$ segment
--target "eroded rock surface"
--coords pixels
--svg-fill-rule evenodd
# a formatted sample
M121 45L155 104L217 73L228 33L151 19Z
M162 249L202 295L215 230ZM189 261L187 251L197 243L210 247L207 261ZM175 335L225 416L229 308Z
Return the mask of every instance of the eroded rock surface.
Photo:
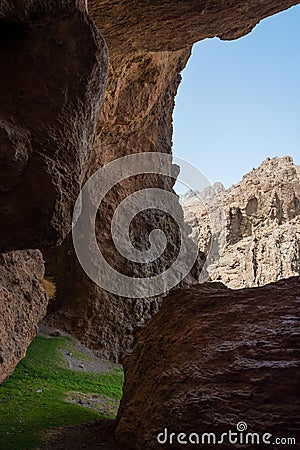
M72 241L69 237L60 249L46 250L44 254L47 260L47 272L56 279L57 293L56 298L49 306L47 322L53 326L64 329L95 350L98 356L116 362L120 361L131 351L135 333L159 310L162 297L157 296L146 298L129 298L122 296L122 285L120 285L120 295L116 295L100 287L90 280L81 267L72 248ZM109 232L109 214L107 214L107 226L99 221L99 236L103 238L99 241L105 255L112 266L121 273L134 277L154 276L166 270L172 263L177 252L166 251L159 259L152 264L145 265L126 262L116 250L111 240ZM139 217L135 222L135 233L138 237L137 231L147 230L146 236L140 235L139 248L145 249L145 245L148 241L147 234L152 229L156 227L167 230L171 228L173 239L172 244L175 248L175 228L167 217L164 221L157 213L152 216ZM204 262L204 256L200 254L192 271L180 285L185 286L197 282L197 277Z
M55 245L63 240L70 230L73 207L89 163L94 136L94 131L103 95L108 66L106 45L84 9L83 2L61 1L55 3L40 1L1 2L0 11L1 32L0 37L0 147L0 205L1 209L0 220L1 244L0 251Z
M37 325L41 319L45 316L48 300L45 292L40 280L44 275L44 263L42 255L38 249L34 251L20 251L12 252L0 255L0 384L11 374L19 360L24 357L28 346L37 333Z
M216 258L209 268L211 281L220 281L232 288L237 288L264 285L270 282L296 275L300 275L300 168L294 164L291 157L266 159L259 168L253 170L244 176L241 182L226 190L219 192L219 197L224 207L225 219L223 228L214 224L220 244L225 246L220 259ZM211 205L213 198L208 196L203 203L194 197L186 200L186 220L193 228L193 234L197 241L200 249L207 254L209 248L211 236L211 223L204 204Z
M159 312L140 333L132 355L124 359L125 379L124 394L119 412L117 434L118 439L124 448L139 449L169 448L170 445L159 445L155 437L167 427L169 433L216 433L220 438L221 432L237 431L236 424L242 421L247 423L249 432L270 433L275 437L295 437L299 443L300 434L299 423L299 394L300 278L295 277L259 288L232 290L219 283L208 283L177 291L165 298ZM182 448L181 444L173 440L173 448ZM277 449L281 446L271 445L267 448ZM208 445L205 440L205 448L216 448ZM222 448L232 448L225 443ZM185 447L194 448L194 444ZM244 446L238 448L255 448Z
M281 1L267 0L263 2L256 0L225 0L221 2L217 0L191 0L187 1L179 0L172 1L166 0L156 3L139 0L132 2L124 0L88 0L90 14L103 34L109 46L123 53L133 50L161 51L178 50L191 45L197 41L205 38L218 36L222 39L236 39L250 32L258 22L262 19L299 3L297 0L285 0Z

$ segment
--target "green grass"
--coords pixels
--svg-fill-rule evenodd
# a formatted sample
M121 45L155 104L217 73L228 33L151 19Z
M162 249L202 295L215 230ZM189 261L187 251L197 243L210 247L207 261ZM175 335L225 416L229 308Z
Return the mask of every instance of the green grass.
M69 370L66 366L64 358L59 349L64 348L73 350L73 343L71 339L66 337L57 337L49 339L38 336L28 348L26 357L20 362L12 375L5 383L0 386L0 450L29 450L34 449L43 443L47 430L61 426L80 424L106 417L91 409L82 407L65 401L71 392L95 394L100 394L105 397L120 400L122 395L123 371L115 369L110 372L101 374L86 373Z
M69 337L64 337L63 340L63 346L61 346L59 347L69 351L73 355L71 356L77 359L80 359L81 361L88 362L91 360L90 356L85 353L81 352L76 349L75 343L73 339Z

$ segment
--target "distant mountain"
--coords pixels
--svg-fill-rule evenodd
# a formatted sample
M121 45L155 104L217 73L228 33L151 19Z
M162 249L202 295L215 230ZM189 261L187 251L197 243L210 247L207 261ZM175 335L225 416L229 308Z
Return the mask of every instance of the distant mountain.
M217 194L221 192L225 189L222 183L221 182L217 182L212 185L207 187L203 190L202 191L196 190L190 190L186 193L184 195L180 196L180 202L189 204L193 202L199 202L199 198L204 200L211 197L216 194Z
M241 182L226 190L222 189L222 184L218 183L217 189L212 188L199 195L202 200L188 192L184 201L185 220L192 226L192 237L197 240L200 249L207 254L210 247L212 236L212 229L208 212L211 201L208 195L217 196L223 205L224 217L224 227L222 228L221 220L214 218L213 228L217 230L215 238L219 243L224 245L224 250L220 257L217 252L208 268L211 280L220 281L233 288L257 286L295 275L300 275L300 167L295 165L292 158L288 156L281 158L266 159L261 165L244 176Z

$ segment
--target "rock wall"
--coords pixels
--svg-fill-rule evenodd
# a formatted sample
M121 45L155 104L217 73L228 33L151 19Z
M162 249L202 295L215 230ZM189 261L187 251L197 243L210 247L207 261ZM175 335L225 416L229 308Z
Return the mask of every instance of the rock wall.
M288 8L299 3L295 0L285 0L281 1L267 0L263 2L256 0L225 0L221 2L217 0L192 0L188 1L182 0L163 0L158 3L146 2L142 0L131 2L124 0L88 0L89 12L105 39L112 53L126 54L133 50L158 51L171 51L185 48L202 39L217 36L225 40L236 39L250 32L258 22L264 18Z
M244 421L248 427L247 432L273 435L269 448L276 449L281 445L274 445L275 438L294 437L298 443L300 438L298 426L299 400L299 301L300 278L296 277L263 287L233 291L218 283L208 283L177 291L165 298L159 312L140 333L132 354L124 360L125 376L124 393L118 416L117 437L123 449L142 449L170 448L170 434L174 432L172 448L177 449L184 447L177 440L178 433L186 433L178 438L187 442L186 448L195 448L195 434L191 437L193 444L189 443L189 435L196 432L204 449L217 448L201 438L202 433L215 433L218 441L222 433L237 432L237 424ZM160 432L164 434L160 437L163 444L165 428L169 439L165 445L159 445L156 438ZM220 447L232 448L227 436ZM253 445L239 445L238 448L255 448L255 440ZM265 448L261 440L258 448Z
M300 274L300 168L293 163L292 157L266 159L259 168L253 170L242 178L241 182L219 193L219 197L224 206L225 218L225 226L223 231L220 227L218 238L224 245L224 250L220 259L212 263L209 269L211 281L220 281L232 288L238 288L264 285L268 283ZM208 197L203 203L191 198L187 200L186 216L187 222L194 228L193 235L197 239L200 250L207 252L210 244L211 236L211 224L204 203L210 204L213 197Z
M107 163L117 158L135 153L153 151L171 154L172 140L172 114L181 72L189 57L192 44L197 40L218 35L224 39L233 39L249 32L260 19L292 4L268 2L263 5L253 2L236 2L228 8L226 2L180 2L173 3L163 2L155 6L141 2L109 2L96 0L88 2L89 12L107 43L110 57L109 73L103 106L99 119L93 155L88 176ZM160 298L133 300L115 296L104 291L89 280L78 264L74 255L71 238L59 249L44 252L47 272L56 279L58 290L56 302L52 305L48 319L52 325L61 326L98 351L101 356L119 361L130 350L134 334L141 324L145 323L159 307ZM164 270L173 257L172 252L166 253L159 267L145 268L128 266L112 246L110 235L110 222L107 218L124 197L133 191L151 186L161 186L171 192L175 180L166 180L156 176L134 178L111 195L104 213L98 216L97 225L98 241L117 269L125 266L126 273L132 276L150 276ZM148 244L148 232L156 222L158 228L167 230L177 252L179 247L178 235L174 224L157 214L150 218L143 216L136 220L134 234L144 249ZM199 255L198 268L203 265L203 256ZM188 282L194 282L199 277L195 274Z
M0 179L0 222L1 242L0 251L55 245L63 240L70 230L73 207L89 163L94 136L94 131L104 90L108 64L106 45L82 6L80 10L74 1L2 1L0 8L1 31L0 36Z
M0 384L11 374L19 360L24 357L28 346L36 334L39 321L45 316L48 300L45 292L40 280L44 275L44 264L41 252L38 250L30 251L18 251L0 255Z

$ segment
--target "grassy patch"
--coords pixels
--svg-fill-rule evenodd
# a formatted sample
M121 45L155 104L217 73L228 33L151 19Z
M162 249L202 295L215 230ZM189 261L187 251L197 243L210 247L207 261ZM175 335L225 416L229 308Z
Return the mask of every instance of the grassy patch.
M72 392L68 397L68 401L81 404L82 406L86 406L93 409L97 411L106 417L111 418L116 417L119 405L119 401L111 398L105 397L99 394L92 394L76 393Z
M62 348L65 350L66 350L72 354L72 358L73 357L84 362L88 362L91 361L91 357L87 354L80 351L76 349L75 343L73 339L68 337L64 337L64 344Z
M73 349L72 340L66 337L55 337L50 339L39 336L32 342L27 351L27 356L19 364L12 375L0 388L0 450L29 450L34 449L42 443L46 431L52 428L62 426L80 424L106 417L98 412L75 404L69 403L65 401L71 392L101 395L110 399L120 400L122 394L123 374L122 370L114 370L110 372L101 374L87 373L69 370L66 366L63 356L60 351L61 348Z

